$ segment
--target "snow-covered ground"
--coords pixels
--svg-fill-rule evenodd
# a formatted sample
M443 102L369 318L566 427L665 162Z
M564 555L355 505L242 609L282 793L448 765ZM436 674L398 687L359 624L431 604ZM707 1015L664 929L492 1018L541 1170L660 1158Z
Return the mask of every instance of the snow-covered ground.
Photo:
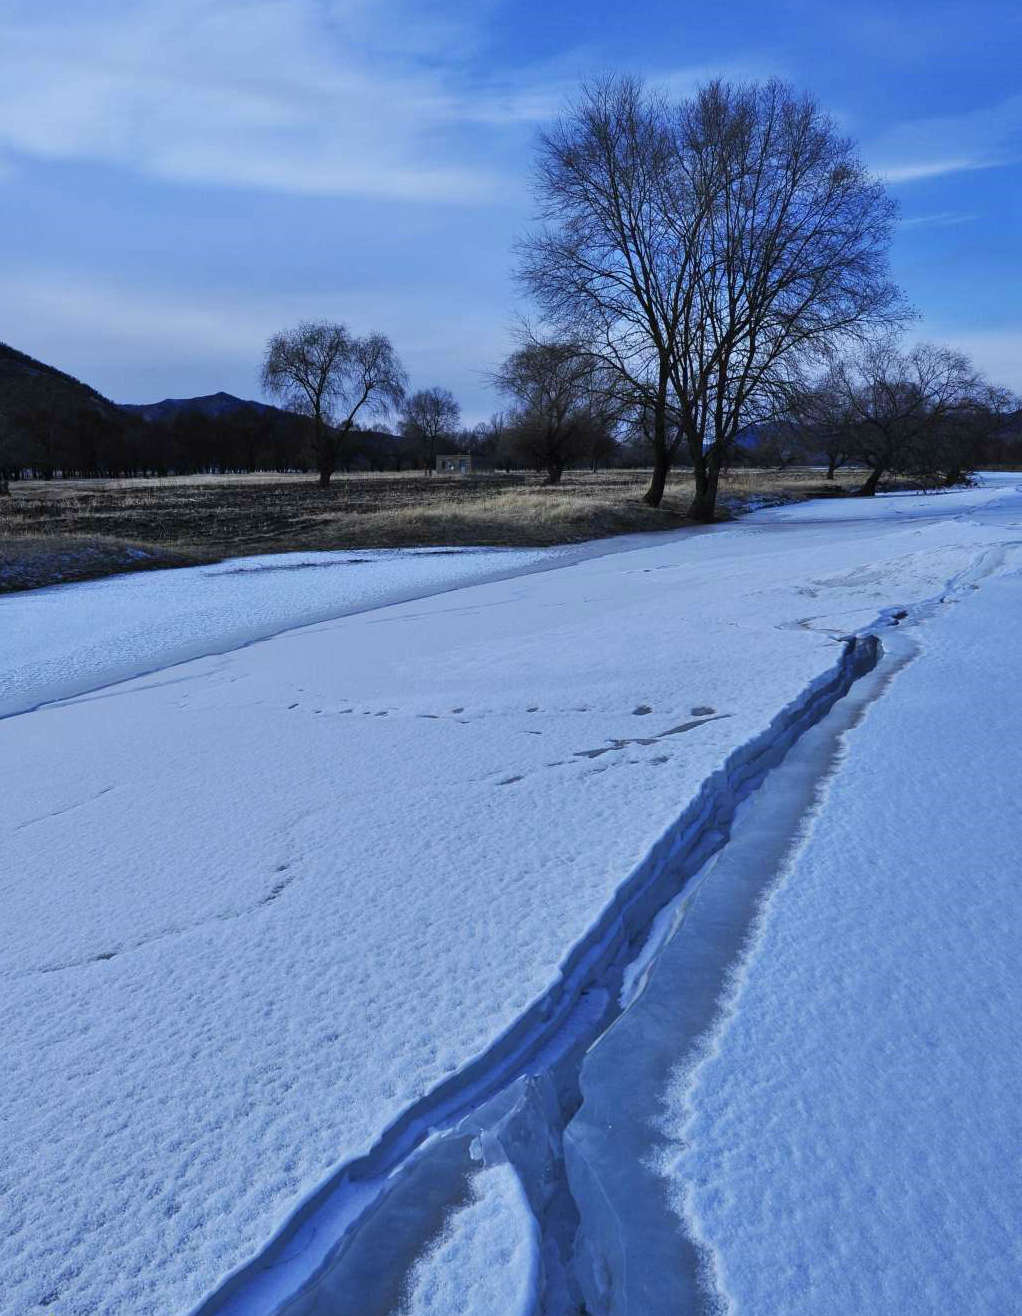
M8 1224L0 1251L5 1311L127 1314L187 1312L226 1275L247 1261L337 1167L372 1152L386 1130L501 1054L500 1037L518 1037L568 990L559 966L577 961L616 893L725 761L837 668L845 637L885 611L939 597L1001 568L1019 532L1022 501L1005 480L971 492L812 504L756 514L733 526L625 546L537 572L539 554L484 567L506 578L456 589L459 556L394 555L394 577L370 576L353 602L335 580L323 598L316 565L285 573L287 586L252 597L250 573L153 573L130 580L134 602L102 614L119 635L125 670L150 673L100 690L105 642L79 666L68 655L90 616L96 584L49 590L12 663L13 709L61 699L0 722L6 823L0 961L5 1007L4 1164ZM519 1200L489 1165L461 1230L424 1258L407 1296L412 1310L436 1310L430 1256L467 1257ZM510 1245L508 1283L534 1265L528 1228ZM173 624L147 648L146 632L161 613L187 627L177 649ZM197 602L217 615L187 623L190 578ZM0 605L5 646L14 612ZM395 604L394 589L421 596Z
M1022 1263L1022 1024L1022 903L1018 894L1022 868L1022 695L1018 686L1022 630L1022 556L1014 555L1015 568L934 617L925 628L922 651L847 737L846 755L805 844L772 892L699 1068L677 1081L669 1094L684 1149L670 1171L692 1234L704 1248L711 1286L723 1310L753 1313L968 1313L995 1316L1019 1310Z
M235 649L295 627L533 569L579 551L570 549L381 549L360 551L291 553L233 559L209 566L111 577L72 586L59 586L0 597L0 717L26 711L41 703L67 697L200 656Z

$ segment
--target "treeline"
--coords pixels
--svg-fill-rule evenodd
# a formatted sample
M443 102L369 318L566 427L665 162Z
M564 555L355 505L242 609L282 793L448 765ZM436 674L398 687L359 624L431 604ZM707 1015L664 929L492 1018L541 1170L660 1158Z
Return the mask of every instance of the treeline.
M117 410L103 411L87 407L60 411L38 409L1 415L0 463L8 478L115 478L182 474L305 469L301 455L308 427L305 419L281 413L262 415L231 414L211 417L199 412L184 412L170 419L149 420Z
M318 469L311 418L274 408L243 404L214 415L184 407L170 415L146 417L107 403L100 407L79 399L75 404L35 405L16 410L0 407L0 480L156 477L177 475L310 472ZM447 428L425 437L415 425L402 422L398 433L380 429L353 429L338 437L335 468L344 472L430 470L441 453L471 454L475 471L547 470L548 448L530 427L517 426L500 414L475 428ZM573 433L556 455L584 468L649 464L648 444L590 429Z
M978 466L1022 463L1022 415L1001 395L976 396L976 379L962 358L927 347L910 354L872 356L872 376L837 362L822 382L791 398L785 415L740 430L729 450L726 464L771 467L819 465L831 479L839 468L863 467L863 484L897 474L932 483L953 481ZM200 407L122 409L75 380L17 353L34 387L14 386L0 356L0 452L0 482L20 479L161 477L173 475L316 471L317 467L312 417L230 398L212 414ZM476 471L536 470L555 482L566 469L650 468L655 456L649 413L623 409L579 346L530 343L513 352L494 380L512 405L471 429L461 426L457 402L443 389L425 390L404 399L396 430L331 427L337 440L335 466L341 471L432 471L440 453L469 453ZM680 447L674 464L689 466L687 449Z

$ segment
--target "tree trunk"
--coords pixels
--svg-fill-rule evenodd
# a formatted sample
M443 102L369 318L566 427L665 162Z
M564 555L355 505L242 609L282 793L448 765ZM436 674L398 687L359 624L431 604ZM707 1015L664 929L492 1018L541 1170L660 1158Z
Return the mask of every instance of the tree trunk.
M871 470L869 475L861 487L857 492L859 496L870 497L875 495L880 480L884 472L884 468L878 465Z
M837 463L837 457L831 456L828 461L828 467L826 475L826 480L834 480Z
M552 485L560 483L563 473L564 467L562 463L554 462L549 462L547 466L547 482Z
M708 454L701 452L697 455L693 450L693 471L695 483L695 494L687 515L694 520L707 523L715 521L715 510L721 463L721 455L715 444Z
M651 481L642 501L654 508L659 508L663 497L670 468L670 456L667 445L666 426L666 404L661 395L654 412L654 432L653 437L654 465Z
M665 450L660 447L654 447L654 467L650 483L643 500L646 504L654 508L659 508L664 495L667 477L669 473L669 460Z
M315 415L315 443L317 466L319 473L319 487L324 488L329 486L335 469L337 456L336 445L320 415Z

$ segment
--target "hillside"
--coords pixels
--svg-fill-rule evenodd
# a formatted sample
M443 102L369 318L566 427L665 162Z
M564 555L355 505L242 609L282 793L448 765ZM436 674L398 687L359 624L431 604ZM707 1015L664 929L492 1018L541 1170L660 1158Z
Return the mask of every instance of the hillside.
M87 410L113 420L118 415L117 406L93 388L68 374L0 341L0 414L10 418L52 412L63 416Z

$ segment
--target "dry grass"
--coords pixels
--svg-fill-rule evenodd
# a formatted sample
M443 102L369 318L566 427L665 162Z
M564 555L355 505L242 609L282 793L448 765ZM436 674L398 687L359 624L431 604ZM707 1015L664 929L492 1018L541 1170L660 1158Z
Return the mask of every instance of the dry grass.
M191 565L206 559L200 555L154 548L148 545L93 536L50 533L42 535L0 535L0 593L25 590L74 581L93 579L123 572Z
M178 477L146 480L15 482L11 497L0 501L0 591L143 568L215 560L237 555L295 550L437 545L550 545L630 532L675 529L686 524L685 512L692 495L692 480L685 471L672 476L662 507L653 510L641 501L650 474L641 471L569 472L555 488L528 474L428 477L413 472L338 476L326 491L310 477L277 475ZM728 473L721 485L721 513L727 515L753 502L779 502L850 491L862 478L855 473L828 484L815 469L738 470Z

